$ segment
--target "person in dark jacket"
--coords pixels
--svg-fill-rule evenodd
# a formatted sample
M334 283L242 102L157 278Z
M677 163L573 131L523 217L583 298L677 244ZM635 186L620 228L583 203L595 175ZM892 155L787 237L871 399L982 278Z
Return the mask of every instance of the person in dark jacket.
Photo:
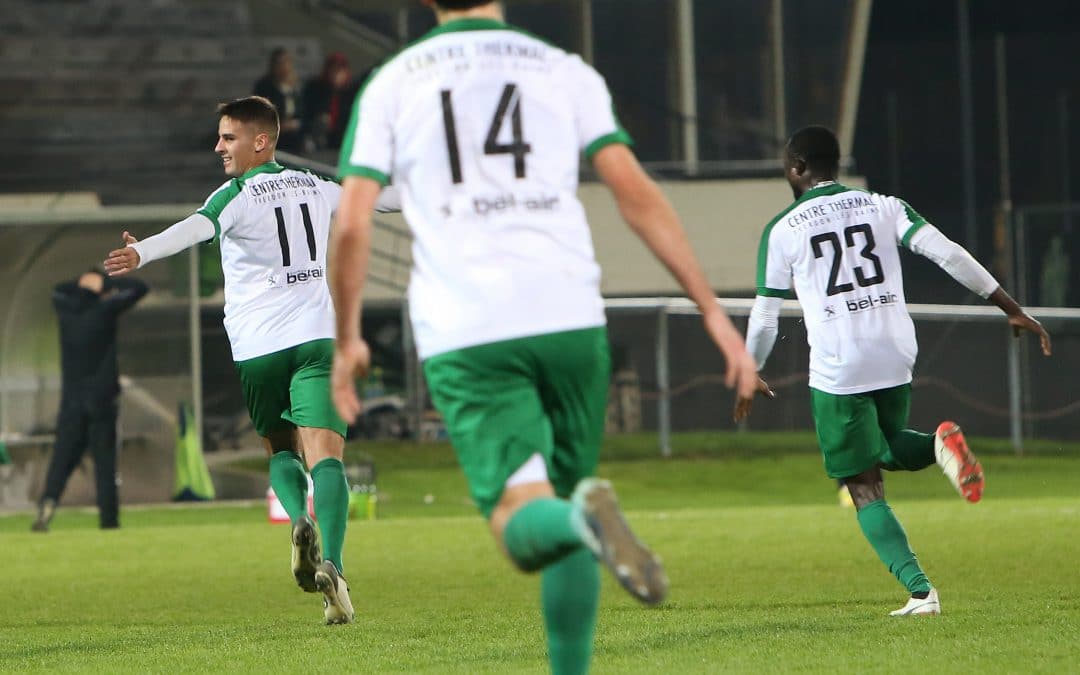
M77 280L59 283L53 291L53 304L58 316L61 347L62 388L54 451L48 467L44 492L32 531L46 532L70 475L78 465L84 452L89 450L94 461L97 500L101 529L118 528L118 497L116 480L118 397L120 391L116 349L117 318L136 303L149 291L145 283L135 279L112 280L97 270L82 274Z
M273 103L279 114L280 128L276 147L280 150L297 153L305 152L305 139L302 121L304 113L299 81L291 53L283 47L277 47L271 53L267 72L255 82L252 94L266 98Z
M351 110L358 88L357 80L353 79L347 58L340 51L327 55L321 74L307 82L303 90L304 129L307 137L311 139L317 149L339 149L348 123Z

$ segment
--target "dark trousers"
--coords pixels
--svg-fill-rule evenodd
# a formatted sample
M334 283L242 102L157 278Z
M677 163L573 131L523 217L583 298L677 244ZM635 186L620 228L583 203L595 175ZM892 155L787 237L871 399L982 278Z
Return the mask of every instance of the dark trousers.
M118 452L117 435L118 406L115 399L91 401L81 396L62 397L57 423L55 448L48 467L43 499L51 499L58 502L70 476L79 463L84 452L89 450L94 463L97 501L101 527L118 527L118 496L116 470Z

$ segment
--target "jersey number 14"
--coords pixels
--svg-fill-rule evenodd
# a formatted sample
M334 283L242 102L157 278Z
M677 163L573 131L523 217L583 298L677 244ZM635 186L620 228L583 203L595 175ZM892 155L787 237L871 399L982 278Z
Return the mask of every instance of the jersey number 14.
M526 177L525 157L531 150L531 145L524 141L523 136L521 106L521 100L516 83L507 83L504 87L485 140L484 151L486 155L508 154L513 156L515 177L519 179ZM461 161L451 94L451 90L441 90L441 99L443 116L452 180L455 185L463 182ZM510 117L512 139L510 143L500 143L498 139L499 133L503 127L508 113Z

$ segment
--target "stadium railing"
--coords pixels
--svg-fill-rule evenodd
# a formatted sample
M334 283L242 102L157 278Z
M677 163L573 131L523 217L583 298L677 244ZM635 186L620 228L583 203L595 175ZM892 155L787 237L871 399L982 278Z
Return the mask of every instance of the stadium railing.
M1035 348L1013 338L1002 314L996 307L980 306L929 304L907 304L908 309L920 333L928 332L928 324L937 324L945 334L931 336L932 350L939 353L941 343L951 352L943 360L962 367L976 388L982 387L974 376L993 377L989 372L1004 349L1007 398L1007 410L980 400L979 394L964 393L954 382L965 377L944 376L916 378L915 385L925 384L945 389L949 399L960 401L982 414L996 416L1007 415L1009 435L1016 453L1023 453L1024 420L1066 419L1080 410L1080 400L1066 402L1054 410L1040 411L1025 410L1027 381L1035 375L1021 368L1026 352ZM614 344L634 333L641 352L642 319L655 322L652 337L655 391L642 397L656 400L655 421L660 453L666 456L671 453L672 401L677 392L673 389L671 369L673 356L684 362L691 359L691 353L702 351L700 343L695 350L684 345L672 349L671 318L699 315L696 306L685 298L645 297L608 299L605 303L609 319L609 333ZM769 365L786 358L779 353L786 351L792 354L792 372L781 376L785 385L806 382L806 359L805 332L801 327L802 310L797 301L789 300L782 305L781 318L787 320ZM1071 338L1080 328L1080 308L1029 307L1026 311L1048 325L1051 333ZM736 320L749 316L754 299L723 298L717 302ZM688 373L688 381L677 388L683 392L697 386L722 382L722 374ZM977 331L964 339L949 339L957 324L969 325ZM632 331L618 324L629 316L639 318ZM1066 372L1069 368L1051 360L1050 372ZM996 325L1001 331L1000 337L986 333L986 325ZM801 331L803 340L788 340L792 333ZM718 359L704 367L723 368ZM767 408L759 405L760 414L767 414ZM1076 357L1058 353L1057 358Z

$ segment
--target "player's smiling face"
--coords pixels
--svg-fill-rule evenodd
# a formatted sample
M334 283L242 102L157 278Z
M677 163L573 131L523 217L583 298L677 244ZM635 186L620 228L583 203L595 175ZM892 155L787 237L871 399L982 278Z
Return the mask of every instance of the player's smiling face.
M253 124L240 121L223 115L219 122L219 134L215 150L223 160L223 167L226 175L234 177L240 176L249 170L267 161L271 158L266 151L269 145L268 135Z

